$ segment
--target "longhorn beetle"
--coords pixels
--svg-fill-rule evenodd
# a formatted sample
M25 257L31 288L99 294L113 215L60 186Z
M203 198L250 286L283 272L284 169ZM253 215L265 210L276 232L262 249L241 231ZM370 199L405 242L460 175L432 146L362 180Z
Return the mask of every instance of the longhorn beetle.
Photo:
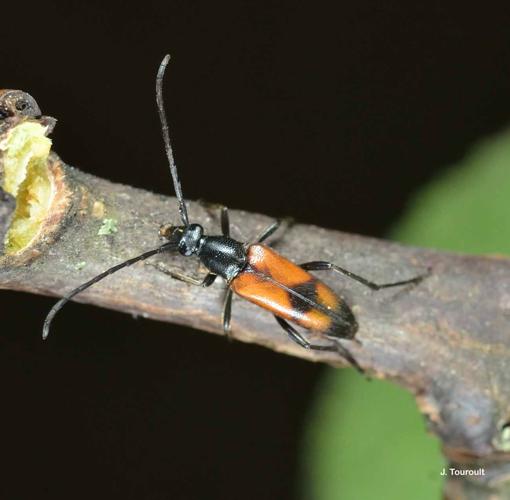
M57 302L49 312L44 322L43 339L47 339L51 322L58 311L73 297L108 276L123 268L163 252L177 252L186 257L196 256L208 270L208 274L201 280L164 269L161 270L174 278L193 285L209 287L219 275L229 285L224 296L222 322L225 335L230 332L232 292L271 312L290 338L304 348L321 351L335 351L362 372L360 367L349 352L339 341L343 339L353 340L359 326L351 310L344 300L308 271L332 270L375 290L420 282L424 276L391 283L377 284L332 263L323 261L314 261L297 265L278 254L268 246L262 244L280 227L280 220L269 225L252 243L241 243L230 237L229 216L226 206L221 208L221 225L222 235L206 236L202 226L189 221L186 204L184 200L170 141L162 94L163 78L170 56L166 55L159 68L156 80L156 97L165 148L179 208L182 226L165 225L160 228L160 235L169 241L159 247L125 261L105 271L70 292ZM327 344L315 344L308 341L291 323L318 334L319 339L328 340Z

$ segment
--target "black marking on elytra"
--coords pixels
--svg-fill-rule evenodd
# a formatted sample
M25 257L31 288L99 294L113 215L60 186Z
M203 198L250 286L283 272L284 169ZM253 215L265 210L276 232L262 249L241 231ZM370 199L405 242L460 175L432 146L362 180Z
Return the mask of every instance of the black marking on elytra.
M291 287L292 289L300 295L308 299L315 304L318 304L318 296L317 291L316 280L312 279L310 280ZM311 310L316 309L310 302L306 302L302 300L302 298L296 295L289 294L291 304L292 308L298 311L302 314L305 314Z
M334 338L353 338L358 329L358 324L354 315L349 307L343 299L339 297L338 306L333 309L327 308L325 311L325 306L320 302L317 290L317 280L312 279L308 281L292 287L292 289L300 295L289 294L291 303L293 308L303 314L313 310L321 310L331 318L332 322L330 327L325 333L326 336ZM301 297L305 297L309 301L304 301Z
M333 320L331 327L329 329L325 334L328 337L342 339L353 339L358 329L358 324L354 315L350 308L340 296L338 306L335 310L335 315L331 316Z

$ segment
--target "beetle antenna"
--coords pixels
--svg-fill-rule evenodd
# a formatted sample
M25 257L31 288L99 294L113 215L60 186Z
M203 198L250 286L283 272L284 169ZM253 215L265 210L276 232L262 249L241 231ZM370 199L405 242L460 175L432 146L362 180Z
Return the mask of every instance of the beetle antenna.
M68 302L75 296L101 280L123 268L130 266L139 261L144 260L165 250L169 249L176 248L176 242L167 242L159 247L141 254L112 267L76 288L60 299L51 309L47 315L44 322L42 335L43 341L48 337L51 323L55 316L64 306Z
M185 204L174 158L169 135L169 130L164 107L164 103L162 91L163 89L163 79L166 68L170 59L170 55L168 53L161 63L157 74L156 83L156 98L159 116L161 124L163 138L166 152L173 181L176 196L179 203L179 210L183 224L188 227L189 222L186 205Z

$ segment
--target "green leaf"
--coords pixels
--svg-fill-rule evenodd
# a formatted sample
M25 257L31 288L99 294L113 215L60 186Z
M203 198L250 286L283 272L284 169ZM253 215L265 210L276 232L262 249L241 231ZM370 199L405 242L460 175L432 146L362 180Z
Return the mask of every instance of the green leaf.
M472 148L462 163L453 167L415 197L410 209L392 233L394 238L406 243L467 253L500 253L510 254L510 131L501 134L481 142Z
M304 485L304 497L319 500L365 500L378 499L428 500L440 497L443 461L440 453L438 441L426 432L425 422L416 409L413 397L407 392L393 384L383 381L368 381L351 369L340 372L330 369L322 382L321 389L311 420L311 425L305 446L308 451L305 455L305 466L309 473L310 482Z

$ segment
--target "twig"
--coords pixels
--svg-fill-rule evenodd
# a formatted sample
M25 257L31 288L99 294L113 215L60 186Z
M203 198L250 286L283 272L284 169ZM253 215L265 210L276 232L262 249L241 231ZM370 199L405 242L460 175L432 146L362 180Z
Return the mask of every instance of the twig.
M345 341L357 360L373 377L393 379L414 393L431 429L442 440L446 456L454 467L470 469L484 467L487 475L451 478L446 489L451 498L483 498L496 491L503 499L510 467L510 369L510 260L500 257L474 257L407 247L387 242L310 226L294 225L276 235L272 242L277 250L296 262L324 259L378 282L403 280L431 270L431 275L418 285L372 292L357 283L325 273L319 275L350 304L360 325L357 337L362 345ZM176 200L90 176L63 163L52 153L48 165L57 194L49 217L37 239L21 253L0 257L0 288L60 296L109 267L161 244L157 231L163 223L177 223L179 219ZM221 307L224 287L220 282L205 290L173 280L155 268L155 263L192 275L203 274L196 261L173 254L162 254L116 274L78 296L77 300L158 320L178 323L221 334ZM234 300L232 334L235 339L257 343L284 353L334 365L343 365L342 359L333 353L307 351L289 340L268 313L242 300ZM256 234L272 220L262 215L232 211L233 237L242 239ZM189 203L190 220L200 222L209 233L219 233L219 220L198 203ZM0 198L0 228L5 227L12 211L7 206L9 199ZM59 335L58 316L52 334Z

